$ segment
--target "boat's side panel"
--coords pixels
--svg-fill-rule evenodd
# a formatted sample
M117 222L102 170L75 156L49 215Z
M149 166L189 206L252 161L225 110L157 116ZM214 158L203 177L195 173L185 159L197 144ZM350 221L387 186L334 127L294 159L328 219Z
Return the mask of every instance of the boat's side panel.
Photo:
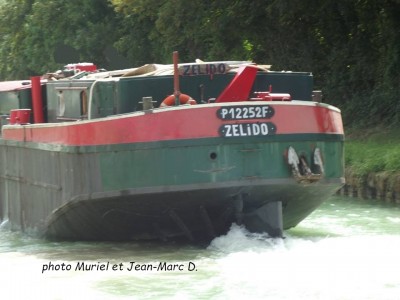
M15 109L24 108L22 109L30 108L32 107L31 102L31 94L30 89L21 89L23 90L7 91L1 91L0 94L0 114L3 115L9 114L9 113L11 109Z
M31 81L7 81L5 82L0 82L0 113L1 117L0 122L0 127L9 123L10 111L16 109L32 109L31 88ZM46 86L42 84L42 98L43 104L46 108L47 103L46 92ZM30 120L33 121L33 115L32 113Z
M273 141L255 141L244 143L222 143L220 139L203 139L201 144L197 141L176 142L175 144L167 143L135 145L115 146L108 146L106 151L99 151L99 162L102 169L102 177L103 187L107 190L114 190L152 186L160 186L183 185L192 183L205 184L212 182L227 182L231 181L261 178L286 178L291 177L291 171L285 159L285 154L290 145L299 153L304 154L310 164L313 152L316 147L320 148L325 161L325 178L339 178L343 176L343 145L340 136L336 136L337 140L327 141L320 140L322 136L314 135L303 135L301 142L298 136L279 136Z
M155 107L158 107L165 98L173 93L173 76L164 76L160 77L143 77L123 78L115 83L115 91L118 95L118 113L130 112L143 109L140 103L143 97L151 96L155 102ZM301 72L260 72L257 75L253 85L252 92L261 91L267 91L271 87L272 91L276 93L290 93L293 99L312 100L312 93L313 79L311 73ZM189 76L184 76L180 77L181 92L189 95L198 102L208 102L209 99L217 98L235 75L235 73L222 74ZM99 96L106 98L112 96L103 89ZM107 114L102 113L95 116L107 116ZM99 89L102 84L107 85L111 83L99 83ZM149 91L153 92L149 96Z
M27 230L43 229L51 212L70 201L75 196L79 194L85 194L101 190L102 184L99 180L100 171L96 155L81 155L74 151L74 153L54 150L45 150L33 147L26 147L13 143L0 143L0 185L0 210L2 220L10 220L12 228Z
M49 123L79 120L87 117L88 99L90 91L90 87L93 82L91 81L80 80L76 81L60 81L56 83L48 82L45 90L42 94L47 99L46 116Z
M343 145L343 130L339 110L323 104L249 102L238 104L183 106L118 116L91 121L57 124L7 126L2 129L4 139L0 140L0 178L2 186L0 204L3 220L9 219L13 227L25 230L47 231L47 235L74 238L99 238L115 225L120 238L156 238L157 232L153 227L165 228L164 236L180 235L190 225L192 231L200 231L204 223L195 221L200 218L220 232L226 229L226 223L220 220L239 220L274 201L282 204L284 229L294 226L309 214L328 196L341 186L344 180ZM314 173L320 172L313 166L315 148L320 149L325 172L320 180L301 184L293 176L287 160L289 146L293 148L306 161Z
M249 137L257 135L261 139L273 139L275 135L286 134L344 134L340 112L326 105L314 104L307 105L303 104L256 102L248 102L240 107L233 105L209 105L185 106L178 108L168 108L111 117L97 120L58 124L49 124L25 126L23 130L17 126L11 126L3 128L3 139L30 142L57 144L69 146L79 146L121 144L217 137L223 136L227 138ZM262 123L269 123L270 132L262 132L253 130L253 125L259 129ZM241 116L246 112L247 118ZM268 116L268 111L274 112ZM257 117L258 113L262 117Z
M173 93L173 76L147 76L143 77L124 77L113 80L111 79L94 81L90 80L71 80L52 82L48 82L45 94L47 98L47 115L49 122L61 122L66 120L83 119L87 117L88 102L92 99L90 115L94 118L104 117L112 115L139 111L143 109L141 102L143 97L151 96L154 101L154 106L158 107L165 98ZM270 86L274 93L289 93L293 99L311 100L313 80L311 73L301 72L259 72L253 84L252 92L270 90ZM218 96L234 77L235 73L209 75L201 74L182 76L180 80L182 88L181 92L189 95L199 103L205 103Z
M315 209L325 197L341 186L343 174L343 145L342 136L328 137L330 141L324 141L324 135L287 135L273 141L261 141L255 137L251 142L241 143L240 139L222 143L223 138L120 145L76 147L43 146L43 144L29 144L24 147L22 142L0 142L1 163L0 173L1 187L0 209L3 219L9 219L14 229L43 231L50 221L66 232L72 228L74 233L85 232L92 234L100 231L103 216L118 216L114 209L129 211L133 214L159 216L162 220L167 210L174 208L190 215L190 203L196 203L195 210L204 204L212 216L219 215L227 207L232 207L232 199L238 195L246 195L244 210L250 210L270 201L282 201L284 208L284 228L294 226ZM285 159L285 152L290 145L311 160L312 152L315 147L320 147L325 163L325 178L311 186L302 186L295 181ZM147 237L152 234L139 230L138 235ZM54 211L57 217L49 218ZM131 223L129 231L135 232ZM64 220L61 226L57 219ZM85 223L87 228L80 230ZM172 221L167 214L166 220ZM169 234L175 234L171 228ZM131 217L132 222L138 219Z

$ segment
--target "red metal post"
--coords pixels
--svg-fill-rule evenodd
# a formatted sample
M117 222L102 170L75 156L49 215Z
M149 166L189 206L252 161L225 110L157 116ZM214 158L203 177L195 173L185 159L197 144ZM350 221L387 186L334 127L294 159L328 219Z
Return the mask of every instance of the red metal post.
M174 51L173 54L174 75L174 91L175 101L175 105L179 105L180 103L179 98L180 94L179 87L179 77L178 62L179 58L178 57L178 51Z
M39 76L34 76L32 77L31 78L31 85L32 101L33 115L34 123L44 123L43 104L41 85L41 77Z

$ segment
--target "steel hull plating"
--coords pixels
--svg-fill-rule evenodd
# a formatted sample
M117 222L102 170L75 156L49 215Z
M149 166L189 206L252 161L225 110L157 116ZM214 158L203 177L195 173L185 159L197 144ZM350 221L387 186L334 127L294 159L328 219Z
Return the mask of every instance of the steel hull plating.
M253 182L240 182L223 185L211 185L207 187L189 187L174 191L165 192L158 189L152 189L146 193L135 191L124 191L114 192L115 196L101 194L88 197L83 195L78 197L60 209L55 211L47 223L46 236L59 239L108 240L122 240L155 239L167 240L171 238L182 237L192 241L197 240L205 241L227 232L233 222L237 222L236 201L241 194L244 198L243 209L240 213L243 221L238 223L249 225L252 221L252 213L254 209L262 206L269 202L283 201L283 225L285 229L295 226L319 206L324 199L336 191L341 184L339 181L321 184L307 187L279 180L261 181ZM267 230L253 225L252 231L262 232Z
M328 106L316 104L274 104L259 102L230 105L214 104L162 109L82 122L54 124L6 126L3 130L4 139L0 140L0 217L10 222L12 229L38 233L51 238L81 240L113 240L186 238L190 240L204 240L225 233L233 222L244 224L250 231L266 232L273 236L282 236L282 230L295 226L344 183L343 148L343 135L339 110ZM288 162L287 154L290 147L296 150L303 160L307 160L314 173L313 154L317 148L322 154L324 171L318 180L299 181ZM236 120L236 111L251 111L252 106L268 113L259 120ZM287 119L300 115L298 123L288 123Z
M12 152L15 160L7 159L6 174L2 174L2 200L2 209L3 217L11 221L12 229L39 233L50 238L80 240L118 240L167 238L183 236L191 240L206 239L225 233L232 223L238 221L237 215L241 214L244 218L260 207L269 202L282 202L284 230L295 226L320 205L324 200L335 192L344 182L341 178L324 179L317 183L309 185L300 185L289 175L285 178L263 178L259 176L241 176L234 181L218 182L219 172L229 172L229 170L213 170L214 182L176 185L149 185L135 188L104 191L102 180L110 175L111 169L102 169L99 154L67 153L58 153L29 149L11 149L7 146L0 146L3 157ZM58 171L44 181L43 172L38 170L41 163ZM10 164L24 171L26 177L10 176ZM243 201L241 211L237 210L237 200ZM168 174L168 171L159 166L161 173ZM252 231L266 231L255 227ZM181 228L179 218L186 226ZM180 170L187 174L189 170ZM160 152L170 151L164 149Z

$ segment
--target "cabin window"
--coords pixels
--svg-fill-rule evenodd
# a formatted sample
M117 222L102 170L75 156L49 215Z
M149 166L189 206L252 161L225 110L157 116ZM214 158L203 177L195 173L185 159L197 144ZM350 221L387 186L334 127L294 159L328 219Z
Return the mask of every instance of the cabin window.
M58 113L57 115L62 117L63 116L65 115L65 103L64 98L63 91L59 91L57 95L58 101Z
M86 90L82 91L80 93L81 112L81 116L84 118L87 117L87 104L88 106L87 99L87 95Z

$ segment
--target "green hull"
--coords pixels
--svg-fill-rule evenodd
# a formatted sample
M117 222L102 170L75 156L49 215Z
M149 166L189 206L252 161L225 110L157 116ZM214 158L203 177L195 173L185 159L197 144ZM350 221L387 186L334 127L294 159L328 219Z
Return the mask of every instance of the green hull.
M271 213L282 211L283 229L294 227L338 189L343 185L343 136L318 134L275 135L267 141L256 138L233 139L228 142L222 138L213 138L118 145L76 147L51 145L5 141L0 142L1 164L1 199L0 212L4 219L8 219L13 229L39 233L49 238L81 240L125 240L186 237L190 240L205 240L226 232L233 222L243 223L252 231L266 231L273 235L282 235L259 223L257 219L258 210L271 203L280 203ZM312 149L318 146L324 158L325 177L314 183L298 183L284 157L285 152L290 145L311 160Z

